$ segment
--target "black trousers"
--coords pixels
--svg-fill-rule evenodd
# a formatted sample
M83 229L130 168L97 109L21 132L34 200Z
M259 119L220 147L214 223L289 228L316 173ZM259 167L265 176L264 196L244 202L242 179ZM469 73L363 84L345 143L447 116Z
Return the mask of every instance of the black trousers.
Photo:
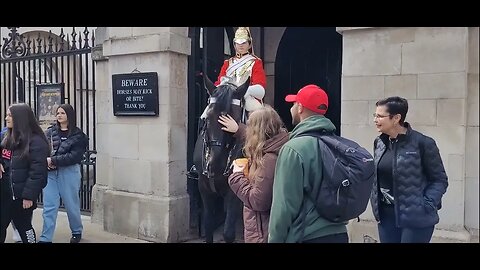
M23 209L23 199L19 199L13 200L10 196L5 194L1 194L0 225L1 223L0 232L0 243L4 243L6 238L7 229L12 219L18 231L23 243L36 243L36 236L35 231L32 225L32 221L33 211L36 207L36 201L31 207L27 209Z
M348 235L347 233L341 233L339 234L328 235L304 241L302 242L304 243L347 243L349 242Z

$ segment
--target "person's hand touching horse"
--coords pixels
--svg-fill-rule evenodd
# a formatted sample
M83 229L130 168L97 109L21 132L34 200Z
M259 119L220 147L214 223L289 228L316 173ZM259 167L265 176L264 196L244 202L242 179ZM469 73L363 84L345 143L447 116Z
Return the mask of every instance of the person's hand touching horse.
M224 126L224 127L220 128L224 131L232 133L236 133L238 129L238 125L237 123L230 115L226 114L227 115L220 115L219 118L218 122Z

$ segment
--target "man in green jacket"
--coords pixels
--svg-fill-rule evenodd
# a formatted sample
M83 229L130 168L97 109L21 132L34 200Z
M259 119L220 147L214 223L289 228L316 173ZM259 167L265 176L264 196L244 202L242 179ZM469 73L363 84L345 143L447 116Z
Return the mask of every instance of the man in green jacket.
M328 108L328 97L324 90L315 85L307 85L298 91L297 95L287 95L285 101L294 103L290 110L292 117L292 123L297 126L292 130L289 141L281 148L276 165L273 189L273 199L269 224L269 232L268 243L348 243L348 236L346 226L348 222L336 223L331 222L321 217L315 208L314 203L309 197L316 198L320 189L320 185L322 178L322 157L317 138L310 136L299 136L305 133L318 132L322 130L332 131L336 129L332 122L324 116ZM307 191L311 196L305 196Z

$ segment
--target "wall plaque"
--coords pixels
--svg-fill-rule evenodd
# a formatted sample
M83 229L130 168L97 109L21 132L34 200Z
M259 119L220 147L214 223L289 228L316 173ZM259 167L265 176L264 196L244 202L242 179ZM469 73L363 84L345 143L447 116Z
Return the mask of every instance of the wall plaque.
M116 74L112 75L113 105L114 116L158 116L159 112L158 81L158 74L155 72L151 72L147 73L138 73Z

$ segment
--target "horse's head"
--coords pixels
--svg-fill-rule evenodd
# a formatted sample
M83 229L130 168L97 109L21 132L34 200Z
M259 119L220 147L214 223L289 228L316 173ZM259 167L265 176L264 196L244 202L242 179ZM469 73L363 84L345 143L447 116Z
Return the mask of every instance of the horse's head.
M209 90L210 97L206 117L206 124L204 136L205 151L204 156L205 161L204 172L208 178L213 178L217 176L223 175L226 170L229 157L232 153L232 149L236 143L231 133L222 130L222 125L218 122L219 116L229 114L237 123L241 122L243 110L241 106L244 95L250 83L250 78L245 83L238 87L233 84L223 84L216 87L214 91Z

